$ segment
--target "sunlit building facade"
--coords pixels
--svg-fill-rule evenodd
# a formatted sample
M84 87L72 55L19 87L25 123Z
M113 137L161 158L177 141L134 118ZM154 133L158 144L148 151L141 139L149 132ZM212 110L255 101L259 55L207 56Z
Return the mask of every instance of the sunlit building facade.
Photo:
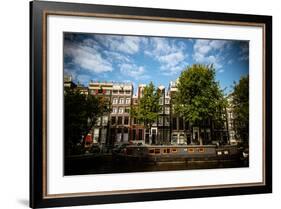
M233 114L231 106L227 108L225 113L222 113L222 117L226 119L223 126L218 127L214 121L209 120L203 121L201 125L191 124L182 117L175 113L173 105L173 98L178 89L176 85L177 81L171 81L167 89L163 86L158 86L157 90L160 95L159 103L160 109L158 117L150 129L146 129L144 124L131 116L131 109L138 106L140 100L143 96L146 85L142 84L138 85L136 93L134 95L134 88L132 83L121 83L109 82L91 81L87 87L73 82L71 77L64 77L64 88L75 88L79 90L81 94L90 95L101 98L108 103L110 111L105 113L97 119L96 123L89 134L93 143L108 147L112 147L116 145L127 144L184 144L193 144L212 143L212 141L236 143L234 127L233 126ZM202 140L204 137L204 143Z

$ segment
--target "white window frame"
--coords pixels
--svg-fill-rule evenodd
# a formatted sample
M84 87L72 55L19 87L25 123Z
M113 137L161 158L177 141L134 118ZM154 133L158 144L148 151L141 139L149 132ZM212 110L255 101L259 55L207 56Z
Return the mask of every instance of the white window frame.
M113 98L113 104L118 104L118 98Z
M170 107L165 107L165 114L170 114Z
M124 98L119 98L119 104L124 104Z
M126 98L125 103L126 104L130 104L131 100L130 98Z
M119 107L118 112L119 114L123 114L124 112L124 108L123 107Z

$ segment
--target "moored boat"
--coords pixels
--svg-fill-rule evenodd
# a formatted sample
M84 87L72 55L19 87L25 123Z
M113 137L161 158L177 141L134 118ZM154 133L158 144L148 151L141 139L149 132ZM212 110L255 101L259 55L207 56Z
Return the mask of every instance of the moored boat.
M125 147L117 153L113 153L116 159L137 162L135 161L142 162L177 162L200 161L228 160L239 160L241 153L236 145L224 145L220 146L212 145L139 145L130 145Z

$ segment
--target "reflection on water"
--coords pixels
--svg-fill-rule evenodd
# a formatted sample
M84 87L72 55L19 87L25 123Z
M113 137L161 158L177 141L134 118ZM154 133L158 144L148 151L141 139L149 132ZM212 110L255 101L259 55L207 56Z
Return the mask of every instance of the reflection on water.
M65 175L72 175L95 174L119 173L140 172L164 171L179 170L205 169L226 168L248 167L248 161L208 161L186 162L188 163L182 162L170 162L150 164L146 163L127 163L115 161L110 160L112 161L95 162L91 160L79 160L77 161L67 162L65 168Z

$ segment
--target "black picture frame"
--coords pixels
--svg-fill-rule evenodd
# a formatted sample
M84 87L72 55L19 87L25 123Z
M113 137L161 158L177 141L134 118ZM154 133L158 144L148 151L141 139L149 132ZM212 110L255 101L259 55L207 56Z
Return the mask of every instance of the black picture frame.
M34 1L30 3L30 208L36 208L83 205L145 201L206 197L268 193L272 192L272 16L237 14L191 11L130 7L69 3L48 2L40 1ZM46 149L45 151L47 130L46 121L47 90L46 77L46 17L51 14L56 14L82 16L91 14L121 18L138 19L155 19L162 21L200 22L214 24L236 24L249 25L256 24L261 25L264 29L264 67L265 71L263 80L264 106L264 137L265 141L264 156L264 184L253 185L227 186L215 188L179 189L172 189L165 191L139 192L129 193L92 195L87 193L78 195L56 196L48 196L46 193Z

